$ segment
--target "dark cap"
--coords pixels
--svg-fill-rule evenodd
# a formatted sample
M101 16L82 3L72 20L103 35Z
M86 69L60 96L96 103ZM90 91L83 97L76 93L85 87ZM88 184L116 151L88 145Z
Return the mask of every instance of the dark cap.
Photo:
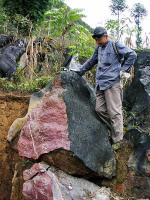
M91 36L94 38L101 38L102 36L107 34L107 30L105 28L101 27L96 27L94 30L94 34Z

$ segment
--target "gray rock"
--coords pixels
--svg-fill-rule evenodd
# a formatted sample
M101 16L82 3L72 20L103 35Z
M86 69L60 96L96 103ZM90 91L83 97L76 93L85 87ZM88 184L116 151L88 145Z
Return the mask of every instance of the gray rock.
M12 44L2 49L2 55L0 55L0 78L6 77L9 79L7 80L12 80L13 77L16 71L17 67L17 63L22 55L25 53L26 41L23 42L23 39L19 39L21 40L18 40Z

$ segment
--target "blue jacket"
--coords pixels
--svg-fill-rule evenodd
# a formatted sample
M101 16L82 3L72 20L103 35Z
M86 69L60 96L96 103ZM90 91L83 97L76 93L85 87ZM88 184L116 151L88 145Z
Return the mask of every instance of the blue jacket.
M106 45L102 47L97 46L91 58L84 63L80 69L80 71L83 75L86 71L91 70L97 63L96 80L96 89L99 84L100 91L101 90L105 90L111 87L115 84L120 80L120 70L124 71L129 72L137 57L136 53L131 49L124 45L118 41L116 41L116 46L121 59L121 63L120 62L115 51L114 50L113 46L113 42L109 37ZM121 65L122 61L123 63L123 67ZM125 62L123 62L124 58L125 58Z

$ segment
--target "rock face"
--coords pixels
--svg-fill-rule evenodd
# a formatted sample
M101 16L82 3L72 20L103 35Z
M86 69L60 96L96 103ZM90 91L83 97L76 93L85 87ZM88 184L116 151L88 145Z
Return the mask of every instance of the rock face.
M2 55L0 55L0 78L7 77L9 81L10 80L11 80L16 71L17 67L17 60L18 62L20 58L25 52L25 46L23 42L21 41L23 40L19 40L21 43L18 44L18 39L17 42L13 44L10 46L3 48L2 53ZM16 46L13 45L17 44L16 45Z
M127 119L128 121L128 128L135 126L139 129L132 129L127 132L125 136L128 140L132 141L134 145L134 150L129 159L128 164L129 169L127 185L131 188L132 195L133 193L136 198L143 198L150 199L150 169L150 125L149 120L150 122L150 50L142 50L138 55L137 59L135 63L135 73L134 78L131 84L127 89L124 94L124 105L130 114Z
M56 200L54 199L60 200L64 199L65 200L72 200L70 199L79 200L86 200L90 199L97 200L110 200L110 197L113 197L109 189L105 188L101 188L90 182L83 179L72 177L68 175L62 171L57 169L53 167L50 167L44 163L39 163L34 165L31 169L24 171L24 178L25 182L23 186L23 194L26 200L33 200L31 199L40 200Z
M129 140L133 142L134 146L134 151L130 157L129 161L128 162L128 166L135 169L138 174L142 174L145 175L150 176L150 168L149 155L148 157L150 150L150 134L145 133L140 131L136 129L130 129L126 134L125 138L126 137Z
M134 114L134 120L131 120L129 124L132 125L138 125L146 131L146 132L150 130L150 122L149 124L150 118L150 50L144 50L140 52L139 51L137 59L135 63L135 73L134 78L131 84L125 92L124 95L124 105L127 109L129 111Z
M82 170L86 174L90 170L103 177L110 178L115 175L116 167L116 162L115 157L108 139L108 131L104 124L99 119L95 111L95 95L94 91L85 79L81 77L74 72L63 72L43 90L32 95L31 100L36 99L37 105L28 116L28 118L24 127L21 132L20 138L18 144L19 155L22 156L33 159L37 159L43 157L43 159L49 163L61 168L69 173L71 173L78 175L82 175ZM81 172L78 166L75 170L72 170L77 164L78 162L82 168ZM68 158L72 158L73 162L71 164ZM9 131L8 139L11 134L11 131ZM68 171L68 166L70 166L70 170ZM15 120L15 128L17 124ZM55 157L59 157L59 161ZM13 123L11 127L14 127ZM61 154L64 159L61 158ZM77 160L77 163L74 161Z

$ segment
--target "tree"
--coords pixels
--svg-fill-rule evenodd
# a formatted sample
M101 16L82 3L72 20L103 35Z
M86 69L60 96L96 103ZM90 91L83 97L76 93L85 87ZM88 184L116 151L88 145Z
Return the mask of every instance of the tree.
M133 27L134 22L128 17L124 18L122 18L120 19L119 34L119 38L122 42L122 39L126 38L125 41L127 38L131 41L132 39L133 33L137 32L137 28L136 30L134 25ZM119 21L115 20L109 19L111 20L107 20L105 24L106 29L109 30L110 34L111 37L112 35L112 38L116 39L118 35L118 22Z
M142 29L140 25L143 18L143 17L147 15L147 11L142 4L138 3L136 3L131 11L131 16L134 17L134 20L136 24L138 32L137 30L137 36L136 43L137 47L141 47L142 41L141 35L142 31Z
M13 31L17 29L17 33L20 33L24 35L28 35L30 34L32 30L37 30L37 27L38 29L40 23L43 21L44 13L48 10L54 8L59 8L63 6L64 4L63 0L31 0L33 1L25 0L0 0L0 5L4 11L11 25L12 28L13 26ZM0 18L3 13L1 11L0 13Z
M119 38L119 32L120 18L120 13L122 13L127 7L125 0L111 0L111 3L110 8L112 12L113 15L117 15L118 19L118 40Z
M79 9L71 9L65 5L64 6L58 9L53 9L49 11L45 14L45 20L43 24L48 26L47 30L50 30L51 34L50 33L49 37L58 36L60 36L61 34L63 41L65 36L65 35L70 32L72 32L70 31L76 27L77 27L78 22L84 15L80 13L83 10Z

